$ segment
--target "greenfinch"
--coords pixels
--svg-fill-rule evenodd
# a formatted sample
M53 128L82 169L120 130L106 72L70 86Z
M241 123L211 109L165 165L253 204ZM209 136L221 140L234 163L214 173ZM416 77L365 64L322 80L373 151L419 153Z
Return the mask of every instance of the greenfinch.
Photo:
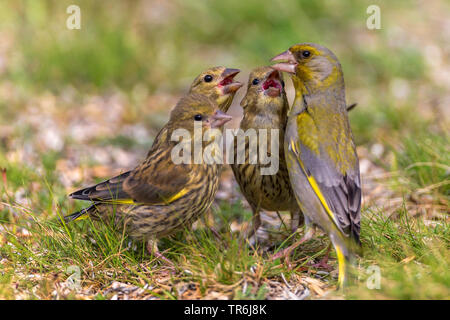
M343 287L347 277L348 262L359 249L360 243L361 180L359 170L359 162L347 113L343 72L337 57L328 49L316 44L305 43L292 46L286 51L274 57L271 61L285 61L272 65L274 69L290 73L295 87L295 98L288 117L284 144L287 164L292 188L305 218L305 223L317 225L327 233L336 251L339 267L338 286Z
M220 164L195 163L191 161L187 163L174 164L172 152L179 142L171 140L171 135L178 129L187 130L193 138L195 124L200 124L202 133L211 128L219 128L232 118L219 110L216 103L203 95L192 93L180 99L175 108L171 111L169 121L164 127L167 133L152 147L146 159L132 170L90 187L69 194L69 198L93 202L89 207L65 217L66 222L88 216L105 222L112 221L119 230L124 230L132 239L140 241L148 241L148 248L155 256L168 260L157 251L157 240L173 233L190 225L211 206L218 188ZM217 143L215 139L211 142L202 142L204 148L210 144ZM184 143L193 144L194 139L183 141Z
M237 91L242 87L242 83L233 79L241 71L238 69L228 68L221 66L216 66L208 69L199 74L194 80L190 86L189 93L194 93L201 94L215 101L221 111L225 113L227 112ZM154 140L154 144L162 141L167 134L165 126L159 132Z
M240 125L242 132L253 129L257 132L262 129L267 130L266 141L258 141L267 145L267 151L278 163L278 170L272 174L262 174L261 169L268 166L260 162L250 163L249 149L249 137L245 141L245 149L239 151L237 138L234 139L234 154L238 157L238 152L245 152L244 163L238 163L237 157L230 166L243 194L251 207L253 212L252 227L246 237L255 234L261 224L260 215L260 210L277 211L291 211L291 228L292 232L296 231L302 219L300 210L291 187L284 154L284 132L287 120L288 104L281 73L269 67L261 67L255 69L250 73L247 88L247 92L241 103L244 115ZM272 130L278 130L278 141L276 141L276 151L272 150L271 136ZM263 138L260 134L259 139Z
M242 83L233 79L240 71L239 69L227 68L221 66L217 66L206 70L197 76L192 83L189 90L190 93L198 93L206 96L215 101L219 107L220 110L226 113L228 110L237 91L242 87Z

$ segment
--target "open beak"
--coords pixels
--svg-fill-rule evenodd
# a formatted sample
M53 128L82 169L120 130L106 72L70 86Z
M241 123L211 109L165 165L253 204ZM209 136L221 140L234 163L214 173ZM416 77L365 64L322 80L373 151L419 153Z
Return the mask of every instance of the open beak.
M217 110L212 117L212 123L211 128L218 128L224 125L224 124L232 119L232 117L219 110Z
M281 80L281 76L279 71L278 70L274 70L268 75L267 80L276 80L280 82Z
M288 50L271 59L271 61L288 61L286 62L281 62L271 66L273 69L290 73L295 73L296 65L297 67L297 62L295 58L292 53Z
M278 97L280 96L283 89L280 72L278 70L274 70L270 72L270 73L266 78L266 79L262 85L262 89L263 89L265 94L271 97Z
M222 90L223 94L235 93L238 89L242 87L243 84L237 81L234 81L234 77L241 71L238 69L226 68L222 74L221 77L222 77L222 81L217 85L222 88L224 88Z

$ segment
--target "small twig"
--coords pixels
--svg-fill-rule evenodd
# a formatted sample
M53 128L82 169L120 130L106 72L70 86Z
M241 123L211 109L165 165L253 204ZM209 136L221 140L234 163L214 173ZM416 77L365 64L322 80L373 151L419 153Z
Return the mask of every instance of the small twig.
M282 271L281 276L286 286L290 289L291 287L287 281L285 277L283 272Z

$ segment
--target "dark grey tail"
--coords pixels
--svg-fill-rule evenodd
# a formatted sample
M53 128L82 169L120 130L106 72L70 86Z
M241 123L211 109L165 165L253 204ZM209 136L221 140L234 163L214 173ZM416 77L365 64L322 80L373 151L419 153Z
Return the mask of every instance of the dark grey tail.
M64 221L67 223L73 221L84 218L86 214L88 214L94 210L95 210L96 202L88 207L64 217Z

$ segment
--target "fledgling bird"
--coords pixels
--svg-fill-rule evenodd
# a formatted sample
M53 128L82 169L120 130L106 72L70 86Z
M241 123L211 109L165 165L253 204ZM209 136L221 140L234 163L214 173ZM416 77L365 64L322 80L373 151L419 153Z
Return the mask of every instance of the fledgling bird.
M149 241L147 248L157 256L167 261L157 250L157 239L167 236L190 225L209 208L213 201L218 188L219 178L219 165L203 163L175 164L172 159L172 151L179 141L171 141L172 133L178 129L186 129L192 136L183 143L193 144L195 122L201 123L203 132L211 128L219 128L232 118L219 110L214 102L203 95L192 93L180 99L171 113L169 121L164 128L167 134L154 144L145 160L132 170L93 186L74 192L68 196L74 199L83 200L94 202L89 207L65 217L65 221L71 221L87 215L105 222L112 221L119 229L124 228L126 233L134 240ZM203 142L203 150L208 144L217 143L213 138L211 142Z
M195 93L204 95L217 103L219 110L225 113L227 112L237 91L242 87L242 83L233 79L241 71L238 69L228 68L221 66L216 66L208 69L199 74L194 80L190 86L189 93ZM161 138L166 136L167 132L165 126L159 131L152 145L162 140Z
M233 68L228 68L221 66L217 66L205 70L198 75L193 81L189 89L189 93L195 93L204 95L217 103L219 110L225 113L227 112L237 91L242 87L242 83L234 79L235 77L241 70ZM155 138L153 145L154 146L160 141L164 140L167 135L167 131L164 126L159 132ZM210 224L209 228L217 237L218 234L214 227ZM206 214L207 217L210 214Z
M337 254L339 269L338 285L343 288L347 275L347 262L360 247L360 228L361 182L359 170L359 162L346 108L345 89L342 68L336 56L329 49L316 44L304 43L295 45L272 59L272 61L285 61L271 66L277 70L287 72L291 74L295 90L295 99L289 113L285 137L285 154L292 187L300 207L305 217L305 224L311 223L320 227L328 234Z
M242 83L233 79L240 71L239 69L227 68L220 66L218 67L214 67L206 70L196 77L192 83L189 90L190 93L198 93L206 96L215 101L219 107L220 111L227 112L238 89L242 87Z
M246 94L241 103L244 115L240 124L241 134L253 128L257 134L261 128L267 130L267 153L276 158L272 160L278 162L278 169L275 173L268 175L261 172L261 168L267 168L267 164L262 164L260 159L255 163L251 163L249 154L250 150L249 144L251 140L246 137L244 150L238 148L238 139L234 138L234 152L235 158L231 166L241 190L251 207L253 212L252 225L247 237L253 236L261 225L260 210L275 211L291 211L291 228L292 232L296 231L302 219L300 210L290 185L289 176L284 155L284 132L287 120L287 114L289 108L281 73L269 67L261 67L253 70L250 74ZM271 136L272 130L278 130L278 139L276 143L276 152L272 151ZM238 163L239 152L245 153L244 162ZM259 140L264 137L260 134Z

